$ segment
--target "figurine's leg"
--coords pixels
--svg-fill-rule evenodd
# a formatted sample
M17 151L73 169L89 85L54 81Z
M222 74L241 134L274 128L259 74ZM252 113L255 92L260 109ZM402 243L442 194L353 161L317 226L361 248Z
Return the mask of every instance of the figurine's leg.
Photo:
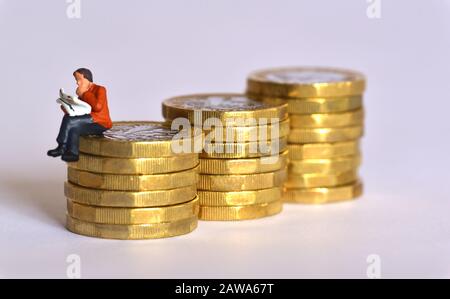
M98 124L93 122L91 118L87 120L82 121L84 122L79 122L78 125L70 129L68 136L68 142L67 153L63 157L64 160L68 161L77 161L79 154L79 142L80 136L93 135L101 135L107 129L102 126Z
M58 144L66 149L69 137L69 133L72 128L78 126L81 122L86 121L90 119L90 115L82 116L73 116L65 115L61 124L60 130L57 139Z
M59 146L60 145L66 145L68 136L69 126L71 124L70 117L69 115L65 115L63 118L60 128L58 136L56 140Z
M79 154L79 141L81 129L80 127L73 127L69 132L68 141L68 145L67 152L68 152L76 156L80 155Z
M108 129L96 123L92 122L83 126L81 130L80 136L97 135L101 135Z
M70 117L69 115L65 115L61 123L58 136L56 140L58 144L57 148L48 151L46 155L53 157L57 157L63 155L66 150L67 146L68 133L70 129L74 122L75 117Z

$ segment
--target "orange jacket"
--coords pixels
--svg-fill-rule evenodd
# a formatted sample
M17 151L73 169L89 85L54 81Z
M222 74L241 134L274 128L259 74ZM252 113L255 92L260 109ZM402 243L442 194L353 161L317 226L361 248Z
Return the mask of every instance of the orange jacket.
M91 115L94 122L99 124L108 129L112 128L112 122L110 117L108 105L107 100L106 88L95 84L92 84L91 88L82 95L80 99L88 103L92 108Z
M91 115L95 123L97 123L108 129L112 128L112 122L110 116L107 99L107 93L105 87L94 84L92 84L91 88L82 95L80 99L88 103L92 108Z

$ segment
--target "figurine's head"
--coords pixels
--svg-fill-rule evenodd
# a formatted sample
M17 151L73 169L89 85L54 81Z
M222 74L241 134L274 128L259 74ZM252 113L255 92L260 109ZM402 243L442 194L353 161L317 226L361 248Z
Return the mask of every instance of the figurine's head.
M93 81L93 77L92 73L89 69L85 68L79 68L81 69L77 69L73 74L76 80L78 86L84 86L82 85L89 86Z

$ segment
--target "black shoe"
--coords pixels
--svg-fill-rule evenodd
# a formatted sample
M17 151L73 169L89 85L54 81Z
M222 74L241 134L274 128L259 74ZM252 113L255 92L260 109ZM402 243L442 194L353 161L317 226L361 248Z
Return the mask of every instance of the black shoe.
M79 159L79 155L76 155L70 152L67 152L62 155L62 160L66 162L77 162Z
M65 150L64 146L60 145L58 145L58 147L52 150L49 150L47 153L48 156L53 157L58 157L63 155L65 151Z

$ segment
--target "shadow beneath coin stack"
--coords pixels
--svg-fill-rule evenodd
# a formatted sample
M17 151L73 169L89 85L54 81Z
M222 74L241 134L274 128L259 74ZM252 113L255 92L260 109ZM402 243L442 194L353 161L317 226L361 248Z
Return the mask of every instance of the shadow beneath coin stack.
M0 189L2 192L2 205L10 209L19 214L53 225L57 224L58 226L65 225L66 202L63 193L63 181L57 178L45 177L45 173L40 177L21 176L18 174L11 174L0 179Z

